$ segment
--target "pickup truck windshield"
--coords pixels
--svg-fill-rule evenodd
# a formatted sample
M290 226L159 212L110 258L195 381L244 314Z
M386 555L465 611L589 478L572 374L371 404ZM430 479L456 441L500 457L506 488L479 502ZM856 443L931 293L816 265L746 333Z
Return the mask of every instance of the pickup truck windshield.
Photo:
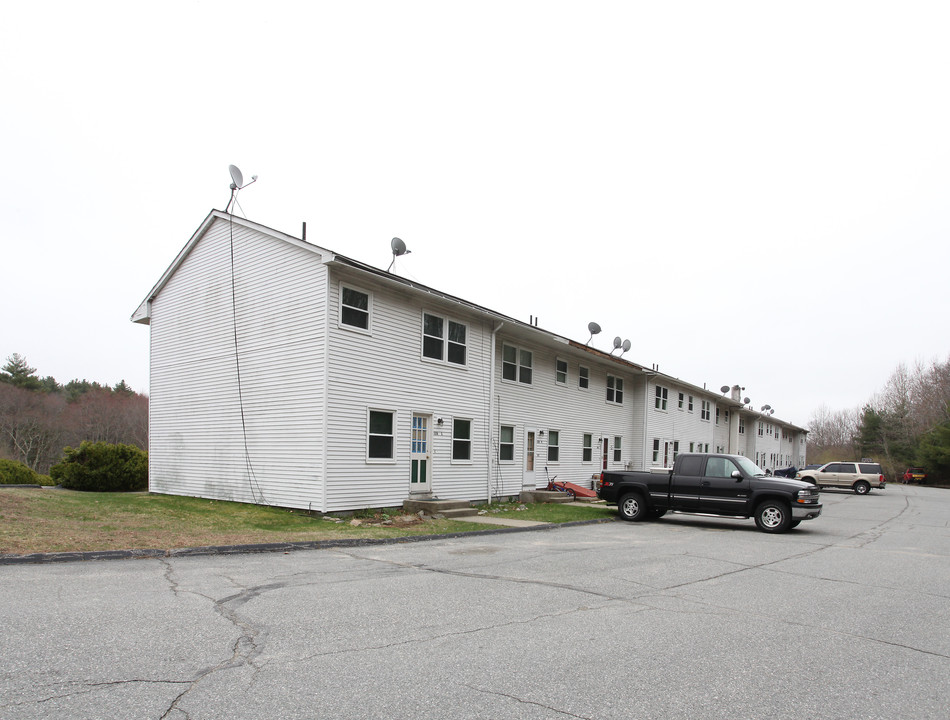
M744 457L734 458L744 474L752 477L765 476L765 472L750 460Z

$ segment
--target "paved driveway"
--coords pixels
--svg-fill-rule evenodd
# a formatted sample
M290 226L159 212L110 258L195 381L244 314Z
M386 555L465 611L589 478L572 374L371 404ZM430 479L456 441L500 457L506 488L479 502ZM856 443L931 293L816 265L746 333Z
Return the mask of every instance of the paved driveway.
M494 718L946 718L950 694L950 491L893 485L865 496L823 491L824 515L783 536L759 534L751 522L673 516L648 524L617 523L396 545L267 554L0 567L0 718L27 718Z

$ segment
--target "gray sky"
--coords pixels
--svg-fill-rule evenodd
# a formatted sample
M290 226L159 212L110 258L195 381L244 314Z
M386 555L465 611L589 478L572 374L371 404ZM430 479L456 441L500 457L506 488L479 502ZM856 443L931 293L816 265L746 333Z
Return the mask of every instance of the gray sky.
M18 351L43 375L127 383L148 391L148 328L129 322L130 315L210 210L228 204L230 162L261 179L238 195L243 215L298 237L306 220L309 241L384 269L390 261L389 239L399 235L413 253L396 261L397 273L526 321L534 314L548 330L585 342L591 319L604 327L593 346L609 351L614 335L632 340L627 358L698 385L742 384L756 407L769 402L782 419L805 425L816 407L855 408L880 389L897 365L949 357L950 253L950 3L935 2L445 2L326 2L6 3L0 33L3 111L0 115L0 360Z

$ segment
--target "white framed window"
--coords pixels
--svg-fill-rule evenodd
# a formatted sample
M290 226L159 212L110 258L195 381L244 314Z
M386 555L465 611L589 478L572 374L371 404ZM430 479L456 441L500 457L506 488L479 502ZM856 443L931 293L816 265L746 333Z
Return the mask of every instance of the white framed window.
M502 361L502 376L503 380L525 384L532 385L533 357L532 352L504 343Z
M470 463L472 459L472 420L459 418L454 418L452 432L452 461Z
M685 397L684 393L680 392L678 394L678 409L682 411L684 408L685 401Z
M740 416L738 423L738 433L741 435L745 434L745 424L744 420L745 419Z
M689 452L694 452L694 444L695 443L691 442L689 444Z
M501 425L499 437L499 461L503 463L513 463L514 459L514 426L505 425Z
M586 432L582 437L582 462L587 463L592 462L593 455L592 444L592 434Z
M659 458L660 448L660 438L653 438L652 463L657 463Z
M716 408L715 417L715 424L718 425L720 421L720 408L718 407Z
M706 421L710 420L711 414L711 402L704 400L701 403L701 419Z
M467 358L467 325L427 312L423 312L423 346L422 351L423 357L433 360L465 366Z
M568 364L566 360L556 359L555 364L555 379L557 384L563 385L567 385Z
M367 417L367 461L394 461L395 436L395 411L369 409Z
M666 411L668 406L668 388L657 385L655 388L655 409Z
M369 293L350 286L341 284L340 289L340 312L339 321L340 325L369 333L371 329L372 295Z
M581 365L578 369L578 387L581 389L589 389L589 369Z
M693 412L694 408L694 398L691 394L688 397L688 412Z
M762 421L758 422L758 435L759 437L763 437L764 431L764 425Z
M674 441L673 444L673 459L675 463L675 461L679 453L679 441Z
M554 463L559 461L559 431L555 430L548 430L548 446L547 453L548 461Z
M623 403L623 379L611 375L607 375L607 382L606 399L608 403L621 404Z
M620 464L622 456L622 436L614 436L613 457L613 461Z

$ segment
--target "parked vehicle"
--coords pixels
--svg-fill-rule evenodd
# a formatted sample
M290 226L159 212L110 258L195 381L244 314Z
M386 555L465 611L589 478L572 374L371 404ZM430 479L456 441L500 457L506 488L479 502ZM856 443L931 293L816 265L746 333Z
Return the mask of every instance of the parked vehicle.
M737 455L684 453L678 456L672 469L653 472L637 471L606 471L601 474L597 488L598 496L609 504L617 504L621 519L632 521L661 517L669 511L754 519L758 528L764 532L781 533L797 526L801 521L818 517L822 510L818 490L814 485L794 479L767 477L764 471L747 458Z
M926 478L926 473L924 469L919 467L908 468L903 475L903 481L906 483L916 482L918 483L923 482Z
M886 480L881 467L878 463L858 462L831 462L812 470L803 470L798 473L797 478L814 484L819 487L852 488L856 494L863 495L869 493L872 488L884 489L886 485Z

